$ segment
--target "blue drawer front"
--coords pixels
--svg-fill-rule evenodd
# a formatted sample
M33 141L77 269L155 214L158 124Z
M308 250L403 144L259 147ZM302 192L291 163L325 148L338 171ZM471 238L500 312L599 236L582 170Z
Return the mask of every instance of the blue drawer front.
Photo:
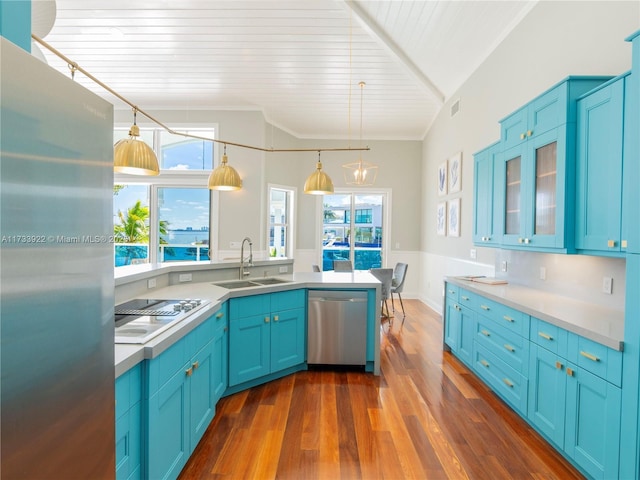
M229 316L234 319L248 317L255 315L267 314L270 312L271 308L270 294L261 294L259 295L254 295L246 297L231 299L229 305Z
M535 343L554 353L564 356L567 348L568 332L561 328L534 317L532 317L531 321L530 340Z
M622 352L614 350L605 346L575 334L569 333L568 352L569 360L575 363L580 367L621 388L622 378Z

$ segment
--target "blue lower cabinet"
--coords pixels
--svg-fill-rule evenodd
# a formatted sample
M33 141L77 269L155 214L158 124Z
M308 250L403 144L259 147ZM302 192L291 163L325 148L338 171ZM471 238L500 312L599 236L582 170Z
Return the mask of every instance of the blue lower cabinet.
M618 479L619 468L620 437L621 425L620 419L621 397L621 389L599 377L570 364L567 370L567 394L565 431L565 451L572 460L592 477L596 479Z
M306 321L305 290L294 290L283 292L231 299L229 306L229 386L234 387L284 370L288 368L304 364L305 360Z
M116 480L128 480L141 479L143 474L142 469L142 412L141 408L142 386L142 375L143 365L139 364L116 379L115 391L116 399L116 425L115 429L116 439L115 453L116 459Z
M215 405L214 396L214 343L213 339L214 325L213 316L156 358L149 361L149 383L146 430L147 440L146 452L147 476L151 479L173 479L177 477L213 418Z
M224 308L214 315L214 320L215 324L212 351L213 359L212 363L213 373L213 379L212 384L214 405L222 397L228 386L228 318L225 303Z
M529 377L528 408L527 419L561 450L564 446L566 392L566 360L556 354L537 345L531 345L530 354Z

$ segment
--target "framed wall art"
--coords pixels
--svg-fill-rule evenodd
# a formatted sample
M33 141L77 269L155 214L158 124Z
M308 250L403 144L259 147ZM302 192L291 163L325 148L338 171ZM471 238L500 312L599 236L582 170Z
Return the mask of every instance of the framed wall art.
M441 202L437 204L436 225L436 231L437 235L444 236L446 233L446 202Z
M448 201L448 226L448 236L460 237L460 207L461 199L459 198Z
M439 166L438 171L438 183L437 187L438 195L442 196L447 194L447 173L448 175L447 160Z
M459 192L461 189L462 161L462 152L458 152L448 160L448 189L449 193Z

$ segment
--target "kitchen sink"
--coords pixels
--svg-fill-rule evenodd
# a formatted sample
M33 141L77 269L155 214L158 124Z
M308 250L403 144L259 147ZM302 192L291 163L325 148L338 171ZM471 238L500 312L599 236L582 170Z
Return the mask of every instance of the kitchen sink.
M261 278L263 279L259 279L251 280L254 282L261 285L272 285L279 284L288 283L292 282L290 280L286 280L275 278Z
M244 288L265 286L270 285L275 285L287 283L290 283L290 281L276 278L269 277L267 278L263 278L251 280L240 280L224 282L217 282L213 283L213 285L228 289L235 289Z
M213 285L228 289L236 289L240 288L255 287L259 285L251 281L237 280L239 281L231 281L227 282L213 283Z

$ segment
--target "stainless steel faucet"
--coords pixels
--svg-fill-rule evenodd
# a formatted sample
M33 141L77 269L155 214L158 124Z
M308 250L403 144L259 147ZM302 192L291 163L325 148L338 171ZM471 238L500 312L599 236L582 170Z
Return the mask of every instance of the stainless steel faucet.
M248 260L247 267L253 267L252 259L253 261L252 246L252 242L249 237L245 237L242 242L241 247L240 266L239 275L239 279L243 279L246 276L250 275L250 271L245 270L245 266L244 247L246 241L249 245L249 255Z

